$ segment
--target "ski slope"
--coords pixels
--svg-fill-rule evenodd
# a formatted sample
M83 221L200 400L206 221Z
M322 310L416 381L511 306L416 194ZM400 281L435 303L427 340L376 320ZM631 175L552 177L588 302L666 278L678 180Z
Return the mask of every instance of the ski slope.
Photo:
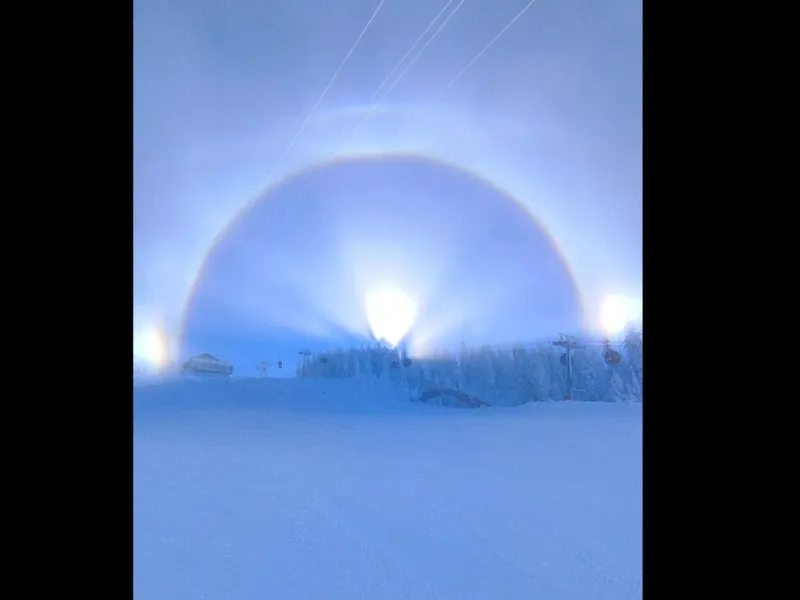
M414 404L399 396L345 382L266 379L233 379L228 382L176 381L134 387L134 597L138 600L328 600L383 599L489 600L634 599L642 596L642 409L640 404L537 403L511 408L458 409Z

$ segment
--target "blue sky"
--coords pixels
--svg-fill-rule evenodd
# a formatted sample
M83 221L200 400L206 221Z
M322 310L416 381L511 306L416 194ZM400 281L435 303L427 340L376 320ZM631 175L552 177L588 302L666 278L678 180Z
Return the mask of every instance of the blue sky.
M641 300L641 86L641 3L629 1L539 0L441 96L444 86L528 3L524 0L467 0L376 108L372 96L447 0L387 0L313 115L308 115L380 0L300 0L275 2L188 0L135 0L134 9L134 344L154 330L174 341L186 312L186 341L239 362L292 354L299 344L337 345L365 330L363 298L372 286L398 285L428 312L417 324L418 337L480 341L539 336L544 330L570 326L568 312L554 316L552 306L572 306L574 293L566 282L571 270L583 301L585 327L600 330L602 303L610 293ZM234 227L228 227L238 213L273 184L311 166L353 154L372 156L370 161L313 172L279 187ZM409 160L377 161L373 157L400 153ZM229 233L202 269L218 235ZM196 299L186 301L200 272ZM523 202L535 221L508 198ZM286 149L307 117L305 125L288 153Z

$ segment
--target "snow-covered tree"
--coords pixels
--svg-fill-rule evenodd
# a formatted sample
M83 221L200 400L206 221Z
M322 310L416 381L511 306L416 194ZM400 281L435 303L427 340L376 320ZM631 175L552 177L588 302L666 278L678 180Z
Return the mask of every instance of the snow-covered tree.
M634 402L641 402L643 397L643 389L641 383L634 372L631 377L626 383L626 389L629 399Z
M389 358L390 363L389 378L393 389L402 389L407 388L407 374L402 364L402 358L399 351L396 349L392 349L389 353Z
M406 388L408 389L410 397L414 399L418 398L426 389L427 384L425 375L424 362L420 360L414 360L410 367L403 368L402 372L404 375Z
M540 365L540 369L542 374L540 381L541 389L542 394L549 400L562 400L566 392L566 387L567 371L565 366L560 364L560 356L564 353L551 346L542 346L537 349L537 361Z
M576 398L583 401L599 401L603 400L605 373L605 364L602 357L602 350L597 348L586 348L574 352L573 382Z
M610 402L629 402L629 397L628 390L626 389L626 385L618 369L613 368L611 372L606 400Z
M492 366L492 358L493 350L488 347L482 347L478 349L462 351L459 359L461 391L485 400L494 399L496 392L495 381Z
M520 345L512 347L510 356L515 382L515 388L520 402L526 402L534 400L536 395L534 381L534 363L526 348Z
M473 379L473 374L471 370L472 352L463 342L458 353L457 358L459 373L459 381L460 389L464 391L472 389L475 383Z
M499 349L488 354L489 363L494 377L495 393L495 398L497 403L507 405L518 404L522 402L516 375L512 351L508 349Z
M297 368L298 377L306 378L358 378L374 386L407 389L410 397L415 398L433 388L454 388L491 404L516 404L531 401L561 400L566 392L566 368L560 361L563 351L550 345L541 344L532 346L517 345L510 348L470 348L463 346L457 355L443 353L429 358L417 357L408 367L402 366L402 355L384 345L371 345L302 357ZM625 341L624 357L621 364L613 367L604 362L601 349L591 347L573 352L573 386L576 400L624 402L641 400L642 347L640 334L630 331Z
M629 328L624 339L624 345L627 358L631 372L631 385L641 388L643 380L643 347L642 334L632 328Z
M460 385L460 368L456 356L448 352L442 352L434 357L430 362L430 371L436 386L446 388L454 388L458 389Z

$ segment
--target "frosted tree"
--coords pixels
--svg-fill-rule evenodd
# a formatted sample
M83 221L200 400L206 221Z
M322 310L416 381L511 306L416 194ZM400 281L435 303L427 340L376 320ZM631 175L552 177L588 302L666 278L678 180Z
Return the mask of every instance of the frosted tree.
M587 348L574 352L573 383L577 398L586 401L601 401L603 397L603 383L605 372L605 364L602 357L602 350L595 348Z
M560 364L559 356L563 353L550 346L542 346L537 349L535 361L536 369L539 374L538 380L539 393L543 400L554 400L563 398L566 391L566 368Z
M498 397L497 388L493 366L494 354L494 349L488 346L482 346L473 356L473 363L472 367L475 384L475 392L478 397L493 403L496 402Z
M511 348L511 359L516 392L521 402L526 402L534 400L536 395L533 368L533 361L527 350L522 346L517 345Z
M628 328L624 341L624 345L630 367L633 377L640 385L643 380L643 350L642 335L632 328Z
M643 397L643 389L641 383L634 372L631 377L626 383L626 391L628 396L631 401L636 402L641 402Z
M337 374L338 377L342 379L349 378L351 377L350 362L350 353L349 349L342 348L338 352L338 358L339 368Z
M495 395L497 404L510 405L517 404L521 402L520 391L517 381L513 356L513 351L506 349L498 349L488 355L488 359L494 379Z
M426 383L425 378L424 364L423 361L415 360L410 367L403 368L402 372L405 377L405 384L411 397L415 399L424 392Z
M372 359L371 348L363 345L362 348L357 351L359 365L358 370L362 378L372 378L374 375L372 369Z
M346 371L345 375L349 378L353 378L358 376L358 369L359 363L356 349L350 348L346 354Z
M304 378L312 378L316 377L315 368L315 364L316 360L314 356L305 356L304 361L303 368Z
M325 369L325 362L327 359L324 354L320 354L315 356L311 364L312 376L316 378L322 378L326 376Z
M477 350L473 349L462 348L459 354L459 372L460 390L472 395L478 395L481 391L481 378L480 359Z
M459 388L460 384L460 368L456 356L448 352L442 352L431 361L430 370L434 383L437 387L450 388Z
M317 376L323 378L328 378L330 371L330 360L327 352L319 355L315 365L316 367Z
M550 401L552 395L551 390L552 386L545 368L543 357L546 357L546 352L542 353L538 348L527 349L521 346L517 346L511 350L511 356L516 384L516 394L519 402L542 401Z
M392 349L389 353L390 368L389 373L389 378L393 389L401 389L407 387L407 383L405 369L402 364L400 353L397 349Z
M407 389L412 399L433 388L454 388L493 404L515 404L532 401L547 401L561 399L566 391L567 368L559 362L563 352L549 345L527 347L519 345L509 348L468 348L463 345L457 355L444 352L434 357L414 359L409 367L402 366L402 357L397 351L379 343L346 350L340 349L314 355L304 355L297 365L297 376L303 378L358 378L372 386ZM640 333L629 331L626 337L623 363L615 367L607 366L602 357L602 350L593 348L579 350L573 353L573 386L575 397L582 400L619 402L642 401L642 346Z
M474 378L472 369L474 352L467 348L463 342L457 358L459 373L459 384L462 391L468 392L474 389L476 383Z
M612 402L628 402L629 398L625 382L620 374L619 370L613 367L609 382L607 398L607 401Z
M383 354L383 349L380 345L371 349L370 354L371 370L374 377L379 378L384 374L386 365L385 364L385 358Z
M556 400L559 394L557 380L558 376L563 370L555 357L555 353L551 347L540 347L530 352L532 381L531 392L534 401L545 402Z
M332 378L336 378L340 377L342 367L341 354L340 350L333 350L327 354L328 361L326 365L327 369L326 370L327 377Z

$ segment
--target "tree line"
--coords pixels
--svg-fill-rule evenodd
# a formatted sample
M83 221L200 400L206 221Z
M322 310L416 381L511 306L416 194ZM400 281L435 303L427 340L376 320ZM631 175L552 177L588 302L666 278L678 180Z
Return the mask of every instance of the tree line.
M614 348L622 359L615 366L606 360L608 346L602 343L587 342L584 347L572 350L571 386L569 385L565 350L548 343L520 344L471 348L464 346L457 352L439 352L431 356L408 357L400 350L380 344L337 350L305 356L297 365L297 378L361 379L378 386L382 385L401 390L407 390L411 399L416 399L435 389L450 389L459 391L492 405L516 405L528 402L544 402L564 399L570 387L573 400L593 402L641 402L643 393L643 346L641 333L630 329Z

